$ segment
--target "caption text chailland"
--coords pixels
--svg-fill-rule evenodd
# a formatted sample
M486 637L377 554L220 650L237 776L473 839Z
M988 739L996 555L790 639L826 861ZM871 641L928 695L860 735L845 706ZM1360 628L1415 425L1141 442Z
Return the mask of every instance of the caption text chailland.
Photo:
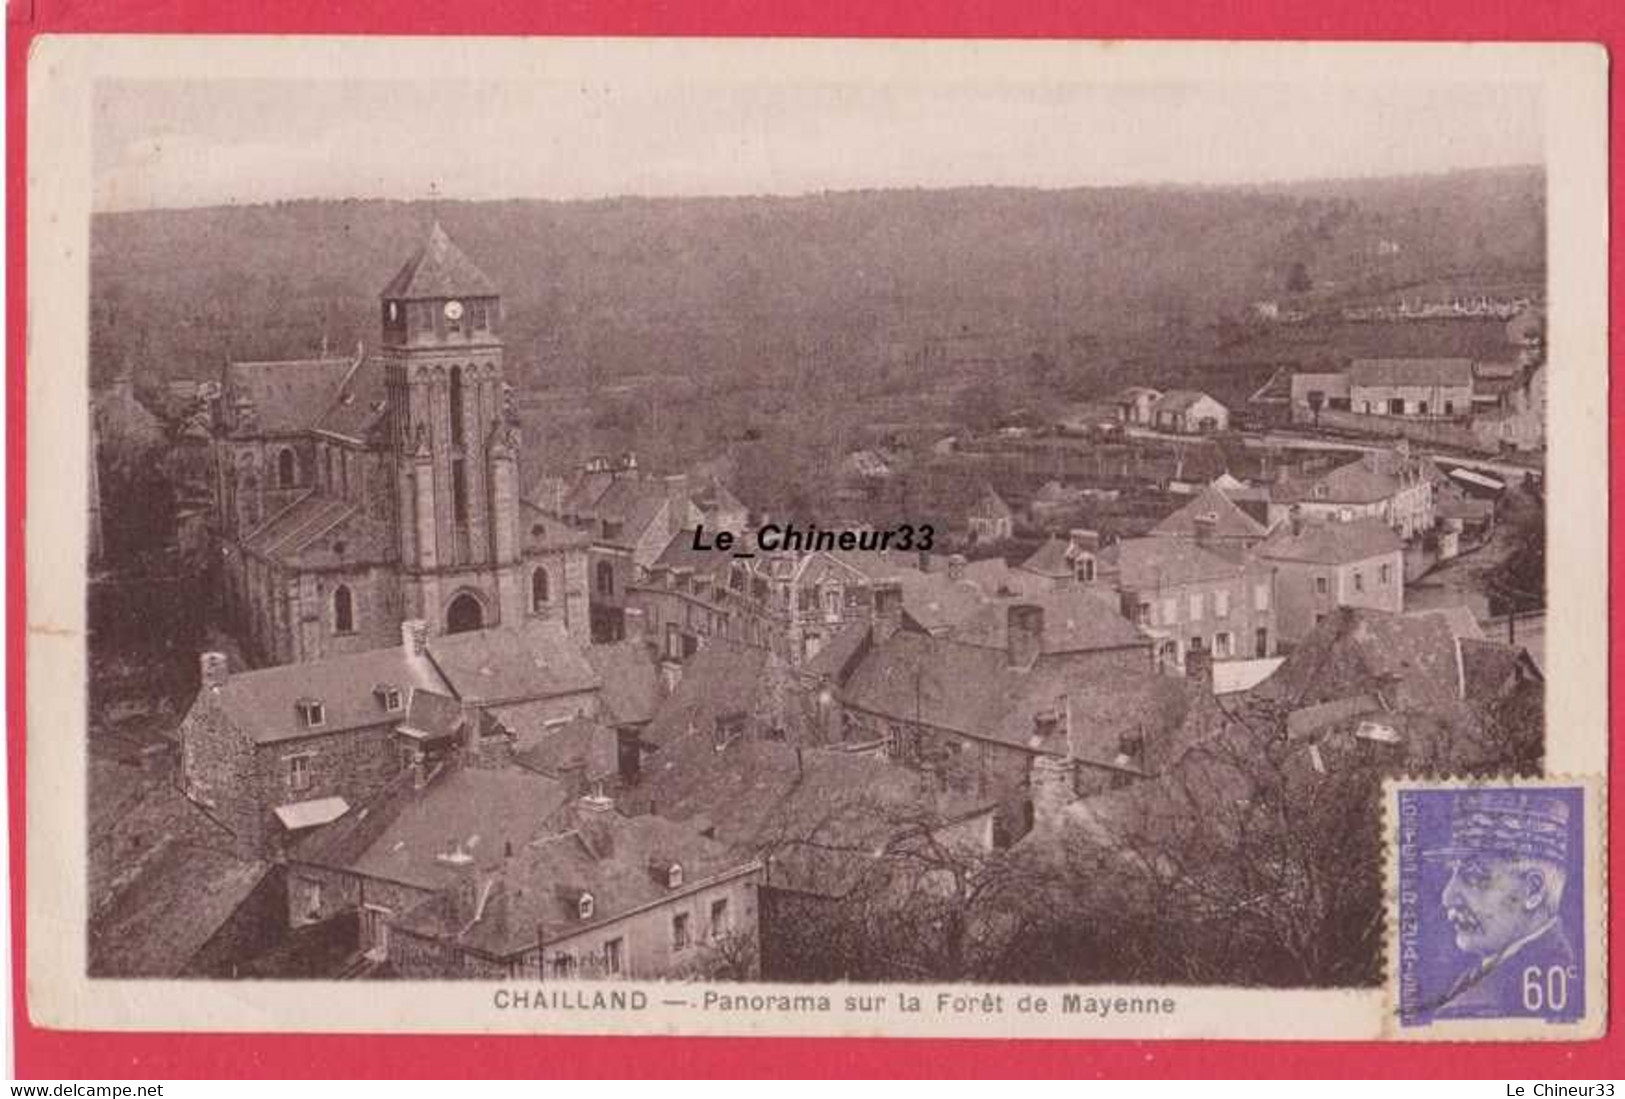
M735 992L719 989L651 994L640 989L557 989L502 987L493 992L493 1006L500 1011L641 1012L654 1008L723 1013L731 1012L832 1015L859 1018L891 1013L961 1017L1041 1016L1046 1015L1092 1016L1101 1019L1122 1016L1169 1016L1177 1011L1177 999L1166 996L1139 996L1055 991L871 992L831 994L818 992L794 993Z

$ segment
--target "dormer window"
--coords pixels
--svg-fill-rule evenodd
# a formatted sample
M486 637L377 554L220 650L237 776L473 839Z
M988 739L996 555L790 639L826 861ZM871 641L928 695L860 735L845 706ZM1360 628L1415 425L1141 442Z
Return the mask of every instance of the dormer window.
M303 698L298 701L296 705L300 718L304 726L308 728L318 728L325 724L325 706L319 699Z
M577 905L578 918L583 921L592 919L595 911L594 898L590 892L583 892L578 900Z
M1317 484L1314 488L1314 496L1318 499L1322 499L1326 498L1328 494L1328 490L1326 484Z
M380 684L374 687L374 692L386 712L398 712L402 707L402 692L399 687L389 684Z
M683 871L680 864L673 862L668 868L666 876L666 881L668 889L673 889L680 888L683 883Z

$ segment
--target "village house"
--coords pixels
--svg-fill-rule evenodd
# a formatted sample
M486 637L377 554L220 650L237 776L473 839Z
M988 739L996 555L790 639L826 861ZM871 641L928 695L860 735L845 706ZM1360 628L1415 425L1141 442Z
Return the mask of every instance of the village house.
M1037 580L1038 584L1035 589L1068 587L1075 583L1091 584L1099 580L1100 562L1102 547L1099 532L1078 528L1069 531L1066 539L1051 536L1031 555L1018 566L1018 571Z
M1464 358L1419 358L1415 359L1356 359L1350 365L1348 371L1350 409L1359 414L1414 417L1465 417L1471 413L1473 400L1473 360Z
M1128 425L1149 426L1153 424L1153 407L1162 395L1161 391L1144 387L1132 386L1124 389L1115 395L1110 402L1115 409L1119 420Z
M1290 386L1290 402L1293 421L1298 422L1314 422L1321 411L1350 411L1351 397L1350 379L1347 372L1299 372L1291 375Z
M1206 486L1184 505L1159 523L1149 532L1150 536L1188 539L1211 544L1229 545L1244 549L1262 542L1268 533L1266 528L1234 502L1232 498L1215 483Z
M692 830L654 816L631 821L614 812L611 800L593 795L572 799L560 783L524 770L460 763L418 786L403 782L369 807L302 842L290 862L290 918L296 922L327 920L349 910L361 912L361 949L390 975L411 979L515 977L533 979L650 978L683 976L703 969L738 936L754 937L756 866L736 860Z
M1360 607L1396 613L1404 611L1403 543L1391 527L1377 519L1365 518L1344 522L1293 518L1282 524L1254 551L1258 559L1276 568L1278 638L1284 646L1299 642L1337 607Z
M1268 526L1273 530L1295 513L1305 520L1350 521L1361 518L1375 518L1390 525L1406 542L1432 529L1436 523L1435 490L1443 476L1431 460L1410 457L1407 447L1392 451L1367 451L1355 460L1325 471L1294 472L1283 467L1269 489Z
M1118 593L1122 614L1155 639L1157 665L1165 671L1186 671L1193 653L1212 661L1272 657L1279 641L1274 570L1239 551L1198 537L1190 539L1159 537L1121 540L1101 553L1098 581Z
M550 539L546 527L524 532L529 518L518 484L522 445L505 390L499 290L435 224L425 242L380 293L380 347L375 353L282 362L229 362L224 369L214 431L215 516L227 617L254 660L272 663L307 661L391 645L403 620L424 619L433 634L515 625L543 610L584 641L588 635L585 551L577 538Z
M987 484L977 500L967 512L967 528L972 541L979 544L999 542L1011 538L1014 531L1014 513L1007 503L991 486Z
M1225 406L1209 395L1198 391L1177 389L1164 392L1151 406L1151 426L1161 431L1183 434L1207 434L1224 432L1229 429L1230 413Z
M1154 674L1144 666L1145 649L1131 646L1079 653L1065 650L1070 629L1050 632L1042 605L1016 603L1005 607L1004 648L928 635L903 627L901 609L890 611L897 593L883 591L867 645L849 661L842 677L829 686L841 709L841 741L858 744L881 743L892 762L941 773L945 780L999 799L996 821L1001 844L1023 834L1030 825L1027 780L1033 755L1054 754L1077 758L1097 784L1132 781L1154 770L1168 743L1185 735L1185 724L1211 694L1206 686Z
M230 829L241 852L273 852L301 831L326 824L377 793L407 765L411 750L426 738L412 725L413 709L427 705L426 695L443 696L454 710L502 717L504 733L527 743L575 717L598 712L598 679L558 623L530 622L524 629L429 637L426 622L401 623L401 644L390 648L232 674L224 654L206 653L201 657L202 687L179 728L182 785L187 795Z

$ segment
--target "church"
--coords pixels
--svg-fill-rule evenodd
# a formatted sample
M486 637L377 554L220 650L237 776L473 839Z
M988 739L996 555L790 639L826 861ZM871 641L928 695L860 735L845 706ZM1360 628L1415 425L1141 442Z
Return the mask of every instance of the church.
M587 537L521 499L521 440L504 377L502 303L498 288L435 223L424 242L380 293L380 340L376 352L292 361L230 362L225 366L214 428L215 520L225 615L250 660L260 664L295 663L398 644L403 620L424 620L434 635L515 626L537 618L558 622L581 644L588 642Z

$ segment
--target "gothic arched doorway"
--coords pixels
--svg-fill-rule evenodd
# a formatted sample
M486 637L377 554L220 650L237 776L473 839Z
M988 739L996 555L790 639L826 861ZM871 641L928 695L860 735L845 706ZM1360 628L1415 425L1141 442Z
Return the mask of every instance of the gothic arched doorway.
M483 608L479 600L472 594L465 592L455 597L449 605L446 614L446 633L451 634L480 630L483 626Z

